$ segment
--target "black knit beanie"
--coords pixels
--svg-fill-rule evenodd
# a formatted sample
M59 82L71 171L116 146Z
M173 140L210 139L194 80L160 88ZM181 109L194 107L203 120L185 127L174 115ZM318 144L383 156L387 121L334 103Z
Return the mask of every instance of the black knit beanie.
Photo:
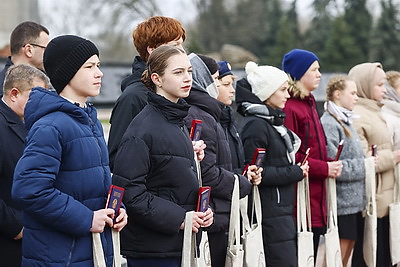
M95 44L88 40L74 35L64 35L52 39L45 49L43 61L44 61L44 67L52 85L59 95L61 92L74 76L81 67L89 58L95 54L99 56L99 52Z

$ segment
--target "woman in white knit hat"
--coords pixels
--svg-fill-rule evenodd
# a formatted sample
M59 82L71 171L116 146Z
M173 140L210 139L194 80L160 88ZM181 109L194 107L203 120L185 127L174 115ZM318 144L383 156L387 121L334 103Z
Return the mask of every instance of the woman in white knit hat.
M296 228L293 214L294 210L296 183L308 175L308 162L302 166L295 164L295 154L301 142L297 136L283 125L285 115L282 110L289 96L288 89L288 77L286 73L275 67L269 66L259 66L253 62L248 62L245 69L247 77L238 82L236 90L236 100L239 104L238 111L245 116L242 122L242 129L241 136L244 147L246 164L250 162L256 148L266 148L266 154L262 166L264 170L262 174L263 179L259 186L262 209L262 225L264 248L267 266L297 266L296 245Z

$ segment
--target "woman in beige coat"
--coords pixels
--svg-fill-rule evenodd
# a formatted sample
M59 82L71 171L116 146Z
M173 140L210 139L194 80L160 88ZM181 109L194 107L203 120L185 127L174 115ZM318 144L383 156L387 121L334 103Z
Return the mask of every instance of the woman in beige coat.
M354 120L354 125L359 135L364 150L365 156L371 156L371 145L376 145L378 160L376 166L376 194L377 214L378 218L377 225L377 257L376 266L382 267L391 266L390 252L389 247L389 206L393 201L394 177L394 168L396 163L400 162L400 150L393 150L391 139L386 122L381 113L381 102L386 92L385 83L386 75L380 63L363 63L353 67L349 72L349 77L356 82L357 88L357 94L359 98L354 110L355 116L359 118ZM358 240L356 243L353 256L353 266L365 266L362 253L362 240ZM362 225L361 231L359 236L363 236L363 227ZM363 220L359 224L363 224Z
M382 108L383 115L386 121L388 126L389 132L391 136L394 149L400 149L400 122L399 124L400 116L400 72L396 71L386 71L387 82L386 86L387 92L383 101L381 102L384 104Z

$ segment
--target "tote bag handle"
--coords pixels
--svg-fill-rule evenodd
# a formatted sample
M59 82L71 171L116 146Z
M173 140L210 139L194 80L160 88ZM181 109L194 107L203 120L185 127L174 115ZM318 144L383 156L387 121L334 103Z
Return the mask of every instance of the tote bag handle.
M93 255L94 267L106 267L105 259L101 241L101 234L99 233L92 233L93 249ZM113 260L113 267L120 267L121 265L120 246L120 242L119 233L117 230L111 229L113 245Z

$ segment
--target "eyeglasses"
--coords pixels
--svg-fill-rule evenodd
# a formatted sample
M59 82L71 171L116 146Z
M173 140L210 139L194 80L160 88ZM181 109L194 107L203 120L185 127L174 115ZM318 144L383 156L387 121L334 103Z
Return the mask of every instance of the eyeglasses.
M37 44L29 43L29 45L39 47L45 49L46 49L46 46L44 46ZM25 47L27 44L24 45L24 46Z

